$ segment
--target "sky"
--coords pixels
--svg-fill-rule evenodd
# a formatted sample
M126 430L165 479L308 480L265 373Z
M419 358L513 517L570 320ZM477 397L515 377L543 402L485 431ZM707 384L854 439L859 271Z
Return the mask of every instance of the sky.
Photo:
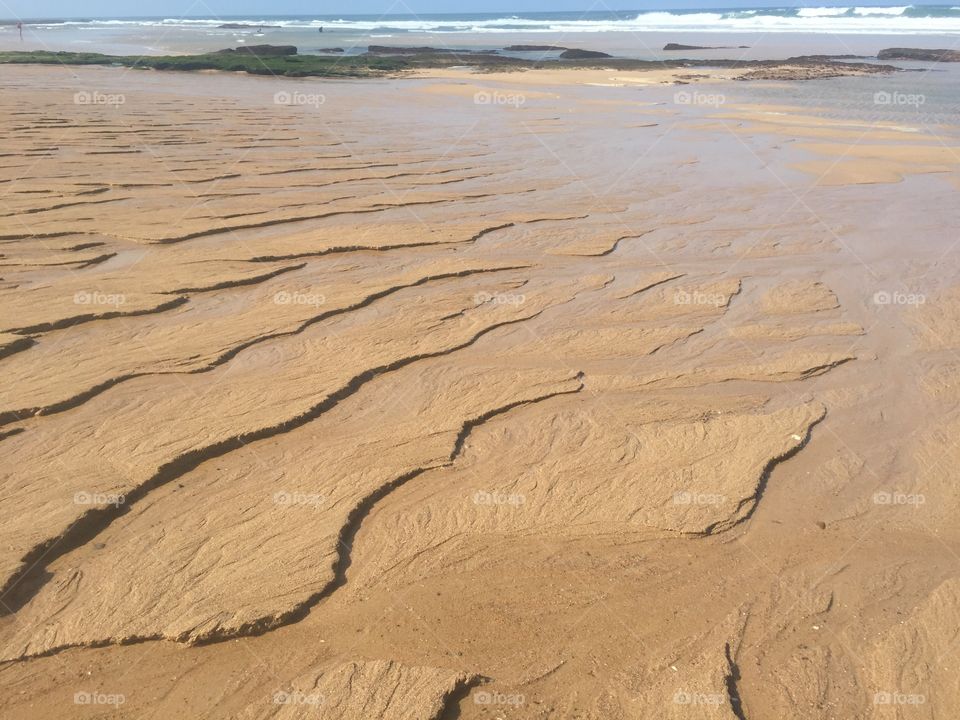
M499 12L570 11L620 9L633 10L683 8L782 6L822 6L855 4L833 0L674 0L312 0L0 0L0 18L116 17L145 16L179 17L188 15L204 17L219 17L235 15L338 14L401 14L407 11L416 13L467 12ZM857 5L898 4L893 0L865 0ZM933 5L938 0L925 0Z

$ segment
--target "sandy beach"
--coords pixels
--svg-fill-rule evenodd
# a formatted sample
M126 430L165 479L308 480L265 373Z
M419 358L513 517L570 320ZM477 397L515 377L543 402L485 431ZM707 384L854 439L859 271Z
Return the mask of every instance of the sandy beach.
M960 496L955 463L960 463L960 274L957 269L960 144L956 64L916 72L782 82L740 80L740 69L538 69L506 73L447 68L365 80L297 79L91 67L0 66L6 138L0 157L0 454L0 589L0 714L5 718L400 718L407 719L954 718L960 711Z

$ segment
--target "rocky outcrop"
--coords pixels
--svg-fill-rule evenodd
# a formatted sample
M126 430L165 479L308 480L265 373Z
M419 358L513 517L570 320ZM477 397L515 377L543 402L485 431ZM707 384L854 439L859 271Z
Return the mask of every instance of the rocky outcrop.
M892 48L881 50L877 55L878 60L908 60L930 62L960 62L960 51L949 49L928 49L906 48Z
M227 54L254 55L260 57L280 57L298 55L298 47L286 45L282 46L268 45L254 45L252 46L244 46L236 48L230 48L219 51L215 54Z
M749 70L734 79L741 81L759 80L770 81L794 81L854 76L891 72L896 69L891 66L866 63L811 61L807 58L802 57L789 60L779 64L774 64Z
M582 59L590 59L611 58L612 56L606 53L595 51L591 51L579 49L569 49L560 54L560 58L563 59L577 60Z
M446 48L420 47L408 47L390 46L370 45L367 52L371 54L396 55L415 55L445 53L452 53L457 51Z
M674 43L667 43L663 48L664 51L683 51L704 50L727 49L735 49L731 46L699 46ZM737 49L746 49L750 46L738 46Z
M565 47L549 45L512 45L503 49L509 52L535 52L542 51L546 52L551 51L564 51L569 49Z

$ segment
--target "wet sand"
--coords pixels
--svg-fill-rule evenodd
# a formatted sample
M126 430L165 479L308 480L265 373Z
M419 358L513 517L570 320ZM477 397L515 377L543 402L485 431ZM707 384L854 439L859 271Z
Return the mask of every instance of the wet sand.
M955 263L960 133L944 100L935 117L858 101L902 79L846 78L804 84L733 82L719 70L677 86L675 73L433 71L416 78L339 82L81 68L5 67L0 109L11 129L1 159L0 342L3 525L0 529L0 713L3 717L408 718L811 718L954 717L960 708L955 668L960 600L957 464L960 285Z

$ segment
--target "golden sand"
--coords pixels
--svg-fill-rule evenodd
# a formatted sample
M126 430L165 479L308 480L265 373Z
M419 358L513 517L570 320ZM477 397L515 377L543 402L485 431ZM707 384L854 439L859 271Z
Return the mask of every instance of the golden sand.
M960 708L953 663L958 615L956 447L960 297L952 264L958 142L881 123L827 119L814 108L733 101L738 89L721 72L688 89L730 94L721 110L678 103L675 71L630 75L602 71L477 74L450 70L404 80L331 83L83 68L16 68L0 101L10 131L0 162L0 344L4 522L0 528L0 713L4 718L129 717L284 718L854 718L921 706L925 717L953 717ZM122 94L122 104L74 103L77 90ZM275 104L279 92L299 93L300 104Z

